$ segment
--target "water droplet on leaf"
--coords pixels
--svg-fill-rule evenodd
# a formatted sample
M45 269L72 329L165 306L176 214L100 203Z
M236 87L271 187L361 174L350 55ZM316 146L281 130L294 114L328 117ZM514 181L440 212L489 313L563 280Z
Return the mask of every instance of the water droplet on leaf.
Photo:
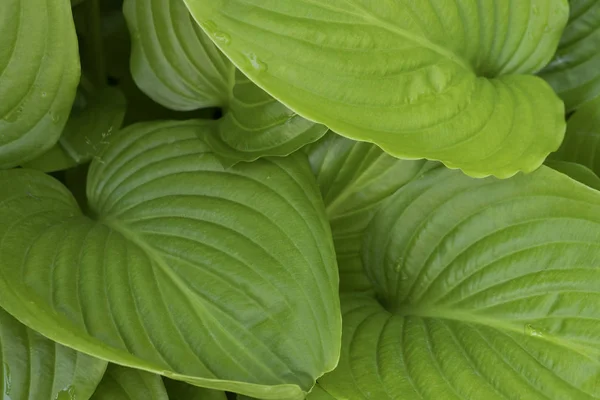
M49 115L53 123L58 124L60 122L61 118L62 117L58 114L53 112L50 112Z
M214 40L225 45L226 45L230 44L231 40L231 38L229 34L222 32L214 32L212 36L213 36Z
M247 53L246 55L251 67L255 70L259 72L263 72L267 70L268 68L267 64L260 60L258 58L255 53Z
M10 369L9 365L6 363L3 364L4 375L4 379L5 395L10 398L11 389L12 381Z
M56 395L55 400L76 400L75 392L75 388L72 386L70 386L58 392L57 397Z
M526 324L525 327L525 333L527 336L534 337L543 337L543 333L541 330L537 329L530 324Z

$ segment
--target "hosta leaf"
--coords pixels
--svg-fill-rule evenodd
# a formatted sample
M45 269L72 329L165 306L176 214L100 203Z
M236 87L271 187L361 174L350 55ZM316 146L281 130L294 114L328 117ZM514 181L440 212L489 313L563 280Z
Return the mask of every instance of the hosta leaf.
M80 73L76 35L72 18L70 1L65 0L2 0L0 4L0 37L3 43L0 49L0 168L10 168L32 159L50 149L58 139L65 124L74 99Z
M0 308L0 395L7 400L58 400L87 399L92 395L106 368L106 362L88 356L53 342L23 325L5 311Z
M206 107L227 105L233 78L234 68L227 58L217 49L192 19L182 0L125 0L123 9L131 35L132 42L131 71L137 85L150 97L166 107L177 110L191 110Z
M508 177L519 171L532 171L540 165L548 153L557 149L564 134L563 104L541 78L524 75L538 71L551 59L568 18L567 0L489 0L481 1L431 0L424 1L308 0L289 1L275 0L185 0L195 18L239 68L261 87L305 118L324 124L336 132L353 139L375 143L392 155L405 159L425 158L442 161L451 168L460 168L472 176L494 175ZM227 42L219 41L219 37L231 38Z
M158 375L138 370L112 364L109 365L103 378L94 394L90 400L169 400L162 378Z
M367 226L382 202L400 188L425 171L437 165L432 162L398 160L388 155L373 144L358 142L330 133L322 140L310 147L309 159L322 193L331 227L340 271L340 291L345 292L367 291L371 289L371 284L364 273L361 257L362 236Z
M320 386L337 399L456 399L465 400L521 398L525 399L597 399L600 393L600 300L598 242L600 235L600 194L551 169L544 167L530 175L520 175L508 181L470 179L455 171L436 169L403 187L381 208L368 229L363 249L364 262L378 296L347 294L342 297L344 325L342 355L339 368L319 380Z
M126 100L118 88L108 87L95 91L80 90L62 135L56 145L47 152L23 166L49 172L67 169L88 162L94 157L98 157L122 124L126 109Z
M132 72L138 86L158 102L169 108L187 110L210 106L221 106L226 114L206 140L212 150L220 156L226 165L232 165L240 161L252 161L265 156L285 156L322 137L327 130L325 126L313 123L299 116L273 98L246 78L243 74L234 72L235 68L192 19L182 0L126 0L124 10L133 39ZM219 42L228 42L230 37L216 33L212 36Z
M574 162L555 160L547 160L545 164L553 169L562 173L588 186L597 190L600 190L600 178L592 170L585 166Z
M203 123L192 121L142 124L123 130L102 156L102 163L94 159L89 173L87 192L93 220L82 215L70 193L59 183L46 175L30 170L9 170L0 174L0 243L0 304L32 328L57 341L121 365L138 368L213 389L233 391L264 399L299 399L312 387L315 379L336 365L339 353L340 322L337 271L330 231L317 187L305 157L299 153L291 157L269 159L225 169L197 136L202 134Z
M596 156L600 149L600 97L579 109L569 120L564 142L556 153L551 156L552 159L579 163L589 168L600 176L600 156Z
M170 400L227 400L226 392L206 389L190 385L184 382L167 379L165 379L164 384L167 390Z
M212 150L223 158L226 165L232 165L239 161L253 161L264 156L285 156L321 138L328 130L324 125L316 124L301 117L276 100L253 83L238 70L236 74L235 83L226 114L219 123L215 133L206 136L206 140Z
M547 80L565 102L566 107L569 111L600 95L600 45L600 3L596 0L570 0L570 19L563 35L556 55L547 67L541 72L540 76Z

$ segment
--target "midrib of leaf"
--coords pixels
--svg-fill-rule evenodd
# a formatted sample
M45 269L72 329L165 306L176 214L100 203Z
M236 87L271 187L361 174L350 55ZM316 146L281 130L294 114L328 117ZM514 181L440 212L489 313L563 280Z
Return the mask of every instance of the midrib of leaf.
M224 336L228 337L232 342L236 342L235 336L221 327L219 322L198 298L198 296L192 291L184 280L170 268L167 263L156 249L146 243L138 234L116 219L111 218L101 219L98 222L103 224L124 236L125 239L131 242L140 248L153 264L159 267L172 281L181 291L187 299L190 305L196 312L197 317L201 320L208 318L214 321L215 325L219 327L220 333ZM277 378L267 366L254 358L243 346L236 346L241 351L248 357L254 359L256 367L274 378ZM197 312L197 308L201 308L204 313L203 315Z
M360 18L384 29L390 32L403 37L423 47L427 48L443 57L452 61L468 72L475 73L474 68L466 62L463 58L425 38L419 36L398 26L381 19L365 8L355 4L354 0L342 0L360 13L352 13L347 10L330 7L333 10ZM320 0L303 0L311 4L323 7ZM420 0L423 1L430 1L428 0Z
M450 309L433 305L416 306L408 305L402 305L392 310L393 314L403 317L414 316L412 317L439 319L470 323L519 334L526 336L526 323L522 324L516 324L500 319L491 318L466 311ZM600 350L590 346L576 344L544 332L542 336L538 336L535 338L540 339L570 350L588 359L597 364L600 364Z

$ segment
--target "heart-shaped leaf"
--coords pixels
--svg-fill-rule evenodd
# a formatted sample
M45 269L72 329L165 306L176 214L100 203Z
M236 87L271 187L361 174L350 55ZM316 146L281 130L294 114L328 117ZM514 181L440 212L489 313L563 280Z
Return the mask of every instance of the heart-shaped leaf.
M0 304L32 328L57 341L104 359L213 389L227 390L265 399L301 399L317 378L334 367L338 361L341 329L338 290L338 276L330 230L319 191L304 154L265 160L225 169L198 136L205 127L204 122L191 121L139 124L122 131L102 156L102 162L94 160L89 171L87 192L92 219L82 215L71 194L54 179L30 169L11 170L0 173L0 250Z
M381 208L368 229L363 248L365 266L377 295L347 294L342 296L344 325L342 355L339 368L318 381L325 391L337 399L442 399L467 400L520 398L527 399L596 399L600 390L600 266L598 239L600 235L600 193L544 166L534 173L503 181L495 179L473 180L455 171L436 169L404 186Z
M382 202L400 188L429 169L439 165L432 162L399 160L390 156L373 144L353 141L330 132L323 140L309 147L309 159L321 191L332 230L340 274L340 291L345 292L370 291L373 287L365 274L361 258L361 250L363 233Z
M66 0L1 0L0 5L0 37L3 43L0 50L0 168L8 168L16 166L33 159L51 148L59 138L70 112L79 80L80 72L76 34L71 12L71 3Z
M547 80L565 102L567 111L573 110L585 103L600 95L600 42L600 3L596 0L570 0L570 19L561 40L557 53L554 58L545 69L539 75Z
M111 364L108 367L102 380L90 400L169 400L162 378L158 375L134 369Z
M5 311L0 308L0 395L7 400L48 400L89 399L100 381L106 368L106 362L98 359L93 358L58 344L42 336L23 325Z
M394 156L408 159L425 158L442 161L451 168L460 168L470 175L479 177L492 174L501 177L509 177L520 171L531 171L537 168L548 154L558 148L565 130L563 105L547 83L538 77L525 75L538 71L551 59L568 18L567 0L504 0L466 1L432 0L415 1L401 0L380 2L360 0L262 0L249 2L245 0L185 0L195 18L216 43L246 75L276 98L307 119L325 124L335 132L356 140L373 142ZM229 37L228 42L219 41L218 37Z

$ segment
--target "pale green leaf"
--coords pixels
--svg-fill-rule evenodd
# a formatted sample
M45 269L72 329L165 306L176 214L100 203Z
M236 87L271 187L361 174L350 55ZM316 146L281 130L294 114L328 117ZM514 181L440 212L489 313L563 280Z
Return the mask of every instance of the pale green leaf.
M581 164L587 167L596 173L596 175L600 175L600 156L598 156L600 141L600 97L582 107L572 115L568 122L567 131L564 142L556 153L552 154L551 158L557 160L573 162Z
M437 165L432 162L399 160L388 155L373 144L353 141L332 133L309 148L309 159L321 191L332 230L340 274L340 291L345 292L367 291L371 289L371 284L364 273L361 257L362 236L367 226L382 202L397 190L416 177Z
M80 74L77 41L69 0L1 0L0 5L0 36L2 43L0 50L0 168L8 168L17 166L34 158L48 150L56 143L67 120L75 95Z
M317 378L334 367L338 361L341 329L338 292L338 276L330 230L316 183L304 154L298 153L291 157L266 159L226 170L200 139L205 123L190 121L141 124L123 130L102 156L102 162L93 160L88 177L87 195L93 219L82 215L71 194L58 182L34 170L11 170L0 173L0 243L0 304L32 328L53 339L93 355L126 366L138 368L208 388L233 391L264 399L301 399Z
M491 0L477 1L437 0L418 1L318 0L185 0L194 17L215 42L250 79L301 116L326 125L335 132L356 140L372 142L398 158L442 160L448 167L462 169L470 175L509 177L520 171L531 171L537 168L548 154L558 148L565 130L564 106L548 84L538 77L526 75L539 71L552 58L568 16L567 0Z
M365 266L377 295L347 294L342 296L344 328L341 363L334 372L320 379L319 384L336 399L468 400L523 399L583 400L600 398L600 260L598 256L600 233L600 193L546 167L535 172L504 181L495 179L473 180L455 171L436 169L404 186L381 208L368 229L363 249Z
M586 102L600 95L600 3L596 0L570 0L570 19L563 35L556 55L547 67L539 75L548 81L564 101L568 111L574 110Z
M131 65L131 72L136 83L149 97L168 108L184 111L207 107L226 105L233 82L234 67L195 23L181 0L125 0L123 10L131 35L132 44Z
M252 161L265 156L286 156L306 145L319 139L329 130L324 125L316 124L301 117L276 100L253 83L238 70L236 74L235 85L225 115L218 124L214 133L206 136L206 140L211 149L223 159L226 165L232 165L240 161Z
M190 385L184 382L172 380L165 378L164 383L170 400L227 400L226 392L212 390Z
M22 166L49 172L68 169L87 162L100 155L111 139L112 135L116 134L122 123L126 109L126 100L118 88L107 87L97 90L87 90L80 88L68 121L60 138L56 145L47 152Z
M6 400L62 400L87 399L91 396L102 377L106 367L106 362L77 352L47 339L23 325L5 311L0 308L0 396Z
M108 367L102 380L90 400L169 400L162 378L158 375L134 369L111 364Z

